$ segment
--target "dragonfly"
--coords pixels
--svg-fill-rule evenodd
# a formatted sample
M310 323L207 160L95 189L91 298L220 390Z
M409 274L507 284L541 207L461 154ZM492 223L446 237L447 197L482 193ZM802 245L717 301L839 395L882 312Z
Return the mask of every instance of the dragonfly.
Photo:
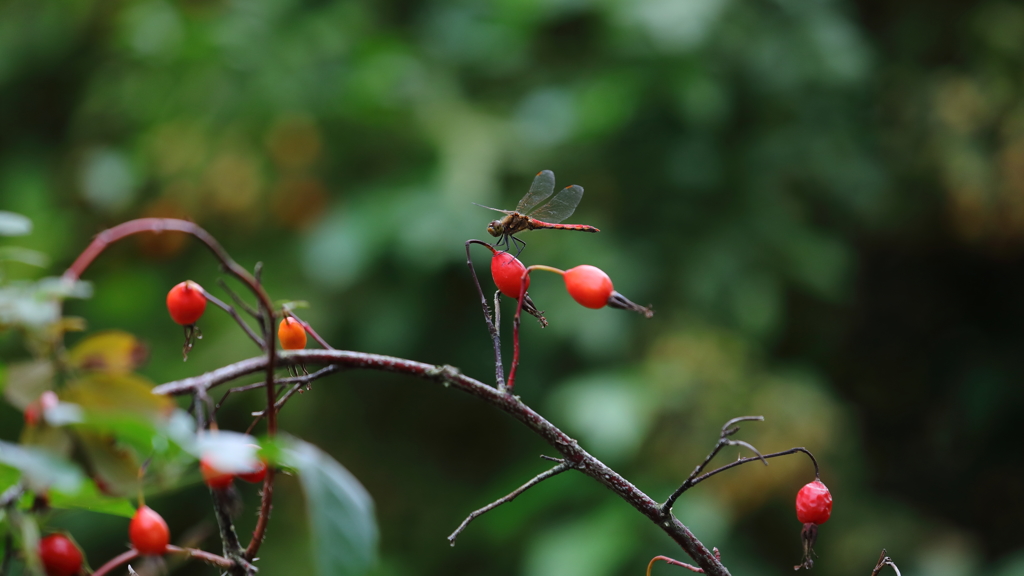
M572 214L582 198L585 189L578 185L571 185L554 194L555 177L552 171L544 170L537 174L528 192L519 202L515 211L503 210L477 204L479 206L504 213L504 217L493 221L489 224L487 230L490 235L500 238L496 246L504 246L507 251L511 247L509 243L515 243L519 248L519 254L527 243L513 235L525 230L546 229L572 230L596 233L600 230L593 226L578 224L560 224Z

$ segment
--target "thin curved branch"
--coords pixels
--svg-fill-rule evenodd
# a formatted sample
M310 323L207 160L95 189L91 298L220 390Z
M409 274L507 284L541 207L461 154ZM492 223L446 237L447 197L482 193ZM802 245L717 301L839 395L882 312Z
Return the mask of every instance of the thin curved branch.
M819 478L819 469L817 461L811 452L804 448L800 447L767 455L763 455L752 445L744 441L728 438L739 431L738 423L746 421L764 421L764 416L741 416L729 420L723 425L718 442L702 463L697 466L690 475L668 498L661 508L664 513L669 513L677 499L688 489L712 476L726 470L749 462L761 461L765 466L769 465L766 459L801 452L806 453L811 459L815 468L815 477ZM753 457L742 458L702 475L699 475L715 456L726 446L741 446L753 452L757 456Z
M616 472L580 447L578 443L517 398L462 374L452 366L439 366L388 356L341 350L311 350L281 351L279 358L281 365L308 364L336 364L346 368L376 370L403 374L447 385L472 395L505 412L522 423L552 446L572 467L608 488L653 522L677 543L707 574L715 576L729 576L729 572L686 526L672 515L663 513L659 504ZM230 382L240 377L265 369L266 357L258 357L241 361L199 376L163 384L154 388L154 393L168 395L189 394L200 388L207 389Z
M496 387L503 390L505 386L504 377L504 372L501 354L500 337L497 328L491 318L491 312L476 273L472 262L470 250L471 244L479 244L487 247L493 252L493 247L488 243L478 240L469 240L465 242L467 258L467 264L471 272L472 277L480 299L485 319L494 349L495 363L495 375Z
M252 329L241 317L233 307L218 299L200 286L200 289L206 299L225 311L234 319L243 330L249 338L253 340L261 350L265 350L265 344L262 338L257 335Z
M191 557L211 565L219 567L226 570L230 570L235 567L235 563L228 559L212 553L201 550L190 548L183 548L171 545L167 545L167 552L172 553L186 553ZM120 566L140 556L139 552L133 548L113 558L106 563L94 572L91 576L104 576Z
M536 476L509 494L471 513L448 538L451 546L454 546L457 538L468 525L471 521L489 511L503 504L511 501L533 486L545 480L563 472L569 469L571 466L562 460L558 465Z

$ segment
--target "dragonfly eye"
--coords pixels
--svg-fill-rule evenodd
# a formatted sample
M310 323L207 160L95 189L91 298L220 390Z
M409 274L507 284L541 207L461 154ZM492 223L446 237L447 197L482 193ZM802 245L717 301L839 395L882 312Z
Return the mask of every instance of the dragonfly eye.
M487 230L490 235L497 237L501 235L502 228L500 220L493 220L488 226Z

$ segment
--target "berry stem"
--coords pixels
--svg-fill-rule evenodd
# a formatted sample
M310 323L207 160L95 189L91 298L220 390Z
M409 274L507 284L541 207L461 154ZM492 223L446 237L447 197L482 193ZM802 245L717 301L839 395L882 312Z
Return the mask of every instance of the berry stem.
M565 272L557 268L544 265L533 265L526 268L522 275L516 312L513 321L513 359L508 379L507 392L511 392L514 386L515 377L519 363L520 355L519 331L521 322L521 315L524 305L524 300L527 296L526 291L527 282L530 272L534 270L539 270L552 272L563 276Z
M655 557L649 562L646 573L646 576L650 576L653 565L656 561L661 560L669 564L682 567L696 573L704 573L703 569L678 561L668 557L659 555Z
M288 311L288 315L295 319L305 330L315 340L326 349L333 350L334 348L313 329L311 325L300 318L292 311Z
M200 286L200 289L204 297L210 302L227 312L238 324L243 330L249 338L253 340L261 350L265 350L265 343L241 317L234 308L214 296Z
M501 390L505 390L504 371L501 355L500 337L497 328L491 318L491 313L473 264L471 259L470 248L471 244L478 244L483 246L490 250L493 256L496 251L493 246L485 242L478 240L472 239L465 242L467 258L467 264L471 272L472 277L480 299L487 327L492 339L495 359L495 380L497 389Z

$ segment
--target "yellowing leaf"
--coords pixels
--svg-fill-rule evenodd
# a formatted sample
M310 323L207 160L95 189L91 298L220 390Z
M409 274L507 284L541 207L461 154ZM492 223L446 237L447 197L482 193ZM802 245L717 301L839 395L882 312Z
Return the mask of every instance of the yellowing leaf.
M78 435L84 452L89 463L93 478L100 492L112 496L128 496L136 493L139 485L138 474L140 464L134 453L125 447L119 446L112 436L85 431L80 431Z
M167 418L175 408L174 402L168 397L151 394L153 385L143 377L133 374L115 374L98 372L88 374L65 387L59 394L62 401L79 405L89 415L121 415L150 421Z
M121 331L112 330L97 333L81 341L69 352L69 361L72 366L84 370L90 370L120 374L128 373L144 362L148 354L147 348L132 334Z
M14 406L23 410L30 404L38 399L42 392L53 388L54 369L52 363L46 360L35 360L12 364L8 366L7 371L6 384L3 391L5 398Z

